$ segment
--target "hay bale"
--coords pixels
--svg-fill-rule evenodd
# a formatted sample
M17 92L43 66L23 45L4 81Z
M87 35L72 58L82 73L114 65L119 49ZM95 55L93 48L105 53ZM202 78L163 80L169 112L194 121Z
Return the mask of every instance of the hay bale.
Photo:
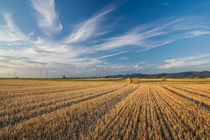
M126 78L126 83L132 83L132 79L130 78Z
M140 82L139 78L133 78L132 81L132 83L137 84L141 83Z

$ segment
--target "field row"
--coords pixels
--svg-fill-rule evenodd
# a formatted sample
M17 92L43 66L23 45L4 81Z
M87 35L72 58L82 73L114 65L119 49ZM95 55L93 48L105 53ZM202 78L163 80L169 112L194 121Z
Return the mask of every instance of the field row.
M147 83L141 84L129 84L118 82L68 82L55 84L50 82L43 85L39 85L44 91L35 89L39 88L32 87L34 90L25 85L25 92L21 92L24 88L14 86L18 92L12 92L12 86L14 83L6 86L11 86L9 90L3 89L4 93L0 94L1 99L0 108L0 137L4 139L21 139L25 138L30 139L40 139L44 138L53 139L127 139L208 139L210 130L210 117L209 119L210 107L208 85L203 85L195 84L195 86L174 84L151 84ZM48 88L51 86L56 88Z
M84 136L88 138L103 139L116 139L120 138L129 139L140 139L144 138L149 139L197 139L206 138L209 134L209 122L210 124L209 116L209 112L206 112L207 108L206 109L204 105L205 110L199 108L195 102L182 97L169 90L165 88L161 85L141 85L135 93L131 95L123 101L116 106L115 108L105 115L102 119L97 121L97 127L93 129L90 127L88 135Z

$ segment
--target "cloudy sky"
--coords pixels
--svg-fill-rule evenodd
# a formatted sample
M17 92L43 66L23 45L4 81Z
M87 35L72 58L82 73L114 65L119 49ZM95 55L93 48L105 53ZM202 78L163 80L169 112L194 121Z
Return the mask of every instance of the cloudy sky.
M72 77L93 76L101 76L113 74L140 73L153 73L170 72L193 71L210 70L210 1L206 0L178 0L174 1L168 0L119 0L115 1L111 0L30 0L0 0L0 77L14 77L15 75L19 77L46 77L48 72L48 77L60 77L64 75Z

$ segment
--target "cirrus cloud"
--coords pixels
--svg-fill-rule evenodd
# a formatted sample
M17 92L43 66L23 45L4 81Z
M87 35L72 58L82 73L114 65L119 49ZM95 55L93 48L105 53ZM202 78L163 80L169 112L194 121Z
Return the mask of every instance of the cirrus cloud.
M132 60L127 57L123 57L123 54L135 51L136 52L141 52L165 45L178 40L189 38L194 38L203 35L210 34L210 27L197 17L173 18L161 20L130 28L123 32L120 31L116 34L110 34L106 36L103 34L110 32L115 32L115 28L104 30L106 18L108 15L115 8L110 8L95 14L81 23L79 23L73 31L60 39L54 40L50 37L52 36L44 37L33 35L33 32L28 34L22 32L12 19L12 17L9 13L4 13L5 24L0 25L0 66L5 66L5 68L22 69L24 64L24 69L30 69L37 70L42 69L54 71L60 73L68 71L72 74L94 73L94 67L103 67L103 71L111 72L115 71L115 73L137 71L146 68L140 64L120 64L108 63L108 58L118 56L116 55L121 55L121 60ZM58 16L55 11L55 4L53 0L31 0L32 5L38 15L37 19L39 27L47 34L50 35L61 31L62 27ZM197 57L198 56L190 57L169 59L164 62L167 63L162 65L158 68L164 69L205 64L210 61L202 58L207 58L207 56ZM100 36L100 39L95 37Z
M39 26L43 31L45 34L49 35L60 32L62 29L63 28L58 16L55 10L55 4L54 0L31 0L32 6L35 9L37 13L37 21Z
M194 56L185 57L170 59L164 61L168 64L166 64L159 66L160 69L164 69L177 68L182 67L195 66L199 66L201 65L210 63L210 54L204 54L200 55Z

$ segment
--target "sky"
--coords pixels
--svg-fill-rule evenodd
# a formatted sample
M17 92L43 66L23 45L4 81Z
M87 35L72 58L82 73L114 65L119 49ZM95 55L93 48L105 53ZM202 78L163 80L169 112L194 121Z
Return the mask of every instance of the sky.
M80 77L101 76L118 74L141 73L165 73L189 71L210 71L210 1L206 0L132 0L39 0L0 0L0 77L20 77L24 78L29 77L33 78L60 77L64 75L67 77Z

